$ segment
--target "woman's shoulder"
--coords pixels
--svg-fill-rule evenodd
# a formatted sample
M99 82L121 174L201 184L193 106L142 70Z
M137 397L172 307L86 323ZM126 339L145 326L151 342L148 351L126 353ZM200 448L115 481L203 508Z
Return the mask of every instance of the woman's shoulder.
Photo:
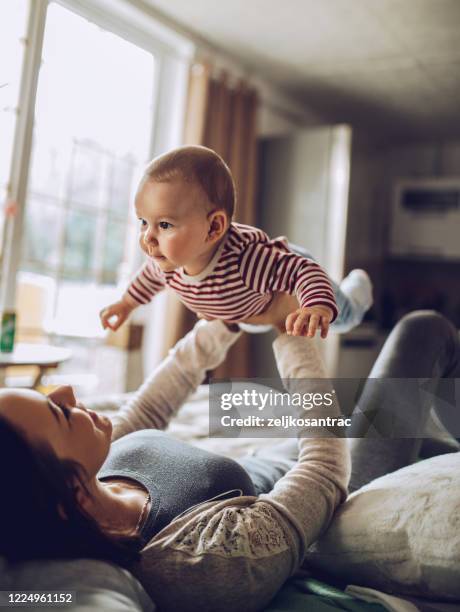
M208 601L235 596L234 584L238 581L238 595L241 599L240 605L247 603L247 597L257 597L259 601L270 598L298 565L298 542L293 529L270 502L260 501L254 497L247 496L218 502L208 502L172 522L155 536L141 551L142 558L138 567L133 570L147 587L155 601L166 606L179 605L182 610L191 594L196 595L192 585L198 580ZM175 576L176 585L174 594L168 593L158 585ZM254 570L261 578L254 584ZM234 607L239 603L232 599Z
M213 506L204 509L191 520L182 526L177 525L175 534L171 541L171 547L193 555L202 555L208 553L217 554L224 557L242 557L255 559L276 554L289 549L290 545L284 521L276 509L266 502L258 502L254 497L242 497L237 505L234 500L229 500L219 508Z
M225 500L206 502L175 519L146 544L142 553L157 550L180 551L192 556L202 556L208 554L216 554L222 557L240 557L254 560L269 556L277 555L284 551L298 549L297 536L294 528L270 501L261 500L254 496L242 496Z

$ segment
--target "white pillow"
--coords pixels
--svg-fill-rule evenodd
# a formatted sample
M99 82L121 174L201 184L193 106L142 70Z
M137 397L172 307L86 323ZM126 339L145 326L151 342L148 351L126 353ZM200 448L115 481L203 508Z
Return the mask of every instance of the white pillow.
M460 599L460 452L443 455L419 462L377 479L353 493L338 510L329 528L319 541L309 549L305 562L306 567L314 567L353 583L377 588L390 593L418 595L422 597L444 599Z
M156 609L154 604L137 579L128 571L112 563L91 559L36 560L17 563L10 565L0 556L0 590L23 591L50 591L75 592L76 601L73 605L55 606L38 606L33 609L39 610L79 612L109 611L114 612L152 612Z

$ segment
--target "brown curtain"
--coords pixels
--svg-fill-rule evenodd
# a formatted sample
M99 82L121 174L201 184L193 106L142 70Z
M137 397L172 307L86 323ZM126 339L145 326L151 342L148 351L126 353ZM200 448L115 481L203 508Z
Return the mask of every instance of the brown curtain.
M184 144L200 144L213 149L222 156L232 171L235 181L237 193L237 200L234 220L251 225L256 221L255 200L256 172L256 120L258 101L256 92L242 80L230 87L228 73L222 72L217 78L211 75L211 67L203 62L191 66L189 81L188 98L184 128ZM229 352L226 362L212 374L217 378L227 378L248 377L252 375L250 337L244 334ZM168 349L192 328L196 320L196 316L182 305L175 295L170 294L168 306L168 335L165 348Z

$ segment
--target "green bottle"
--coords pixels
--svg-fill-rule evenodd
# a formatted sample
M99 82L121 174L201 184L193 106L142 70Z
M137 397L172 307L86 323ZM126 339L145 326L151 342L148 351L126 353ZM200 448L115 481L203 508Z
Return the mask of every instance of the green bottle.
M10 311L2 313L1 324L0 347L0 352L12 352L14 348L14 344L16 323L16 316L15 312Z

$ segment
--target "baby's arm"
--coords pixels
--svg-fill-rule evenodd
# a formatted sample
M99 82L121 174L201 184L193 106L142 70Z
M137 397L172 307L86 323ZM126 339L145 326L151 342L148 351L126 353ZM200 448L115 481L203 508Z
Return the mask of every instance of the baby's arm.
M113 426L112 441L131 432L148 428L165 429L174 415L187 398L205 378L206 371L214 368L223 361L229 348L239 337L241 333L233 333L222 321L217 320L210 322L200 321L184 338L180 340L163 361L142 385L135 395L112 419Z
M332 288L327 275L316 262L291 252L279 250L272 242L249 245L241 259L240 266L240 272L246 285L261 293L271 293L284 292L296 296L300 307L291 313L286 320L286 331L293 335L304 335L313 337L319 325L322 331L322 337L326 337L328 330L329 324L337 315L337 308Z
M126 291L120 300L104 308L100 313L101 322L104 329L109 328L115 331L125 322L133 310L140 305L149 303L153 297L165 287L165 282L163 277L157 270L152 260L147 260L139 270Z

